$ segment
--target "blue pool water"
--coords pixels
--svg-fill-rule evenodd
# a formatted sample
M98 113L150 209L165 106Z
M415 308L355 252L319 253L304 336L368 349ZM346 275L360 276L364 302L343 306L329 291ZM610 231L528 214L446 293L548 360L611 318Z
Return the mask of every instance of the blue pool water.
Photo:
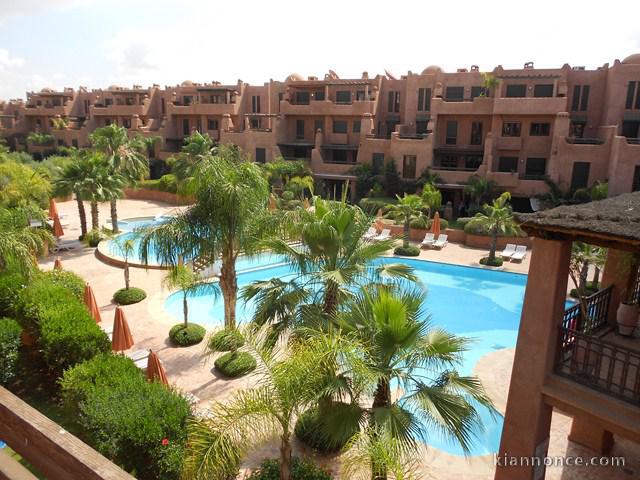
M415 267L415 272L427 291L424 308L430 316L433 325L442 327L453 333L473 338L474 342L465 354L458 371L462 375L471 375L478 360L486 354L499 349L515 347L527 276L519 274L416 260L389 258L380 261L387 262L401 262ZM472 455L489 454L498 451L503 419L498 413L494 417L487 409L478 408L485 429L475 432L476 440L471 450ZM214 301L211 295L196 293L188 299L190 316L193 321L211 326L222 326L224 317L222 299ZM263 280L277 277L285 280L293 275L289 265L279 264L256 270L243 272L238 275L239 288L256 280ZM456 455L463 455L462 449L455 443L449 441L435 432L430 432L426 444ZM178 320L182 319L181 292L171 294L165 303L166 310ZM244 304L239 301L237 311L239 323L250 320L254 307L252 303Z

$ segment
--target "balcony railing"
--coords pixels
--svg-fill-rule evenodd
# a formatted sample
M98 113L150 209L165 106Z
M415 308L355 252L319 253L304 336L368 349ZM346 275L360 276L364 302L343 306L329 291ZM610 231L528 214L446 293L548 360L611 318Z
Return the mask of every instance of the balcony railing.
M604 139L597 138L593 138L585 137L581 138L577 137L566 137L566 141L571 144L592 145L601 145L605 143Z
M586 319L582 312L580 302L565 311L562 326L563 329L578 331L584 333L589 333L600 327L606 325L612 287L609 287L584 298L584 302L586 310Z
M433 169L438 170L453 171L474 172L478 169L478 167L456 166L450 166L434 164Z
M548 178L548 175L544 174L530 174L524 173L519 175L520 180L532 180L543 181Z
M400 139L415 139L420 140L428 138L429 134L427 133L421 133L423 134L417 133L408 133L404 134L399 132L398 137Z
M636 145L640 145L640 138L631 138L627 137L626 140L627 143L630 144Z

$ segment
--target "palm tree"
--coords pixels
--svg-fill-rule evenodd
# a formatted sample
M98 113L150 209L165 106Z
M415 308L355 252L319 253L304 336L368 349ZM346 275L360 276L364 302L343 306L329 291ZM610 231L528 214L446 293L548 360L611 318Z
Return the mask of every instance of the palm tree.
M238 391L228 403L217 403L213 405L208 415L193 420L188 427L188 439L189 445L183 465L183 479L226 479L237 464L240 456L261 444L266 440L275 437L279 439L280 480L291 480L292 451L291 442L296 418L317 399L319 388L324 381L323 368L317 368L325 362L327 349L325 338L313 338L303 343L281 342L274 349L267 340L266 332L263 328L256 333L245 332L246 347L257 360L258 383L254 388Z
M389 205L389 212L396 218L402 220L404 228L403 241L403 248L409 248L409 243L410 223L412 219L419 215L423 206L422 198L417 195L412 194L408 195L405 193L403 197L396 195L398 202L395 204Z
M483 90L480 96L490 97L493 91L495 94L495 90L498 85L499 81L495 76L487 72L483 72L482 75Z
M478 212L468 224L472 227L477 227L489 233L491 237L489 255L487 259L487 264L491 265L495 264L495 257L498 235L518 235L521 231L514 219L510 205L508 203L511 197L509 192L505 192L490 205L485 204L483 208L483 212Z
M195 293L200 293L211 292L216 298L219 294L219 288L217 284L212 282L201 279L192 269L184 265L180 264L169 269L163 280L163 286L172 290L176 289L181 291L183 296L183 316L185 329L188 325L188 296Z
M259 241L274 228L274 221L267 208L269 193L267 182L258 166L248 161L246 157L237 147L225 146L218 149L216 156L204 159L198 167L190 192L195 196L196 202L192 207L163 224L142 231L140 249L143 262L147 263L152 247L163 265L177 266L179 256L188 259L200 258L210 262L221 260L220 286L224 300L225 328L230 329L236 326L237 278L235 263L241 251L248 255L257 253L260 249Z
M337 356L341 374L335 380L327 379L323 393L344 396L345 385L352 389L356 385L360 393L351 394L351 408L342 410L352 415L334 415L328 410L321 427L329 435L351 428L364 427L363 438L356 437L350 444L368 453L369 461L365 466L373 480L385 480L391 468L393 474L418 454L420 444L415 438L428 439L428 428L434 428L460 444L465 452L469 450L475 428L481 426L477 406L494 410L477 377L461 377L455 370L470 341L432 326L422 309L425 293L420 287L400 288L388 285L371 285L362 289L337 316L336 322L345 337L354 339L357 347ZM373 391L373 399L367 408L360 394ZM390 457L379 455L380 441L388 445ZM358 463L346 462L353 468ZM398 389L397 395L392 390L396 385ZM396 455L400 451L404 452L404 457Z
M430 184L425 184L421 196L423 204L428 210L428 217L431 218L431 211L440 207L442 203L442 195L440 191L434 185Z
M0 272L12 268L20 272L27 273L31 272L36 266L36 255L43 251L47 243L54 244L54 238L46 228L33 228L29 226L29 219L38 219L45 225L45 218L41 210L37 208L25 208L17 207L12 209L0 208Z
M135 241L131 238L126 238L124 239L117 239L116 241L117 249L124 259L124 269L125 289L129 290L130 286L130 274L128 258L134 253L135 249Z
M86 213L83 201L82 194L83 184L88 176L87 167L89 162L83 161L80 153L74 153L72 161L64 166L61 170L53 185L55 196L60 196L75 195L79 215L81 230L81 234L80 239L83 239L87 234L87 226Z
M112 172L103 156L94 152L80 157L79 162L81 165L79 167L85 175L84 180L78 188L82 198L89 201L91 214L92 230L100 230L98 202L111 201L122 196L122 189L125 184L125 180L121 175Z
M112 174L121 175L127 184L131 184L147 175L149 170L149 163L146 154L148 147L147 141L141 136L129 138L126 128L113 124L96 129L90 136L90 140L94 148L104 155ZM117 196L110 198L112 231L118 234Z
M30 132L26 137L26 141L32 144L41 146L53 144L54 138L52 135L46 133L34 132Z
M494 197L497 186L494 180L487 180L486 178L476 175L472 175L469 179L468 184L464 187L464 192L471 197L471 202L478 210L482 204L492 201Z
M172 171L180 181L188 182L193 180L199 166L202 162L215 154L214 142L207 133L203 134L199 132L195 131L188 137L184 139L184 144L179 155L173 160Z

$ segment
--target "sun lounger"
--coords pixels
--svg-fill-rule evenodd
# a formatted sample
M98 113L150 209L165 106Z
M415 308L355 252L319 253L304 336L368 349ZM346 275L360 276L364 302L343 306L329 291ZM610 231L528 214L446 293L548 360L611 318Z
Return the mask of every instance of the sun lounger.
M370 227L367 232L363 235L363 239L372 239L373 237L377 236L377 231L375 227Z
M379 235L372 237L372 240L376 241L380 241L387 240L391 238L390 229L383 229L381 233Z
M516 245L514 244L507 244L504 250L500 254L503 259L506 258L510 258L514 254L516 249Z
M527 251L527 247L525 246L517 246L515 252L511 255L511 260L521 261L526 257Z
M125 352L125 355L132 360L137 367L144 371L147 367L149 352L148 350L134 350L136 351Z
M426 246L430 247L433 246L435 240L434 235L433 233L427 233L424 238L421 244L423 247Z
M72 250L81 246L83 244L77 240L58 240L52 248L53 252L55 253Z
M436 248L440 248L440 249L446 246L448 242L448 235L444 234L440 234L437 240L432 245Z

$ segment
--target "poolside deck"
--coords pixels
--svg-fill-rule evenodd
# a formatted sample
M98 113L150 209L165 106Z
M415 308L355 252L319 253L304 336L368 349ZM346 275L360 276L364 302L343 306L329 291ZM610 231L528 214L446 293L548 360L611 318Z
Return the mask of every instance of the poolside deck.
M223 399L237 390L249 387L255 380L251 376L234 380L227 380L217 376L213 368L213 359L204 361L202 345L178 349L169 345L167 335L169 327L177 322L164 311L163 302L170 292L161 290L162 271L131 268L131 285L145 288L149 297L141 303L124 307L137 348L155 350L164 363L169 380L174 385L197 396L201 400L200 406L205 407L210 401ZM112 326L115 307L111 300L112 292L125 285L122 270L105 264L95 258L93 249L81 248L60 255L64 269L76 272L91 283L102 312L105 326ZM493 478L493 456L476 457L468 459L452 456L435 449L429 449L425 454L422 468L427 479L489 480ZM593 479L626 480L640 476L640 450L637 445L621 441L615 447L614 454L627 456L629 473L606 467L588 469L575 467L549 469L546 478L556 480ZM513 357L513 348L489 353L479 361L475 370L500 411L504 413ZM477 266L478 259L487 252L451 243L441 251L433 250L423 251L419 258L456 264ZM570 418L557 412L553 420L550 455L592 455L585 449L577 446L566 439L570 426ZM175 206L155 202L136 200L120 200L118 209L120 218L154 215L174 211ZM71 224L65 231L65 239L74 239L80 234L75 202L62 202L57 204L59 212L67 214ZM277 455L277 445L273 443L255 452L245 461L244 466L249 468L257 465L263 457ZM530 260L526 258L522 263L505 263L504 270L526 274ZM323 456L320 461L333 471L339 471L339 458ZM109 217L109 204L101 204L100 210L102 222ZM52 269L54 256L41 263L42 269ZM295 452L305 449L296 443Z

